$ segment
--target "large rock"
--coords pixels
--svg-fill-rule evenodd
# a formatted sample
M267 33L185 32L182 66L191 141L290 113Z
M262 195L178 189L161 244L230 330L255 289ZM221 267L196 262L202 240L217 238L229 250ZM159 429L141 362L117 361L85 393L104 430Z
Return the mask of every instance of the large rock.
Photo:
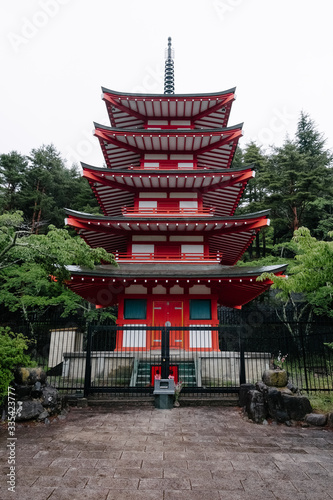
M256 390L251 390L247 392L246 407L246 411L249 417L250 418L257 423L262 423L266 419L267 413L264 402L264 395L260 392Z
M24 401L22 401L22 405L19 406L21 406L20 411L17 415L16 418L17 421L28 420L37 418L44 410L44 409L40 401L28 400Z
M327 423L327 414L319 414L311 413L306 416L305 421L308 424L316 426L325 426Z
M329 427L333 427L333 412L329 413L328 412L327 419L327 423Z
M246 384L241 384L239 394L239 406L241 407L245 407L247 398L247 395L250 390L254 390L255 388L254 384L248 383Z
M272 387L284 387L286 386L288 382L288 378L287 373L285 370L265 370L262 377L262 380L267 386Z
M57 389L51 386L47 386L43 388L42 389L42 393L41 398L42 404L44 407L48 407L53 408L57 406L58 402L58 393Z
M270 387L264 397L264 400L267 408L268 414L270 417L279 422L285 422L290 419L285 409L281 393L278 389Z
M46 374L44 370L40 367L33 368L25 367L21 367L16 369L14 374L15 382L19 385L24 385L33 386L36 382L40 382L42 384L46 384Z
M310 402L308 398L304 396L296 396L283 394L281 395L283 402L284 408L288 414L291 420L303 420L307 414L312 412L312 408Z

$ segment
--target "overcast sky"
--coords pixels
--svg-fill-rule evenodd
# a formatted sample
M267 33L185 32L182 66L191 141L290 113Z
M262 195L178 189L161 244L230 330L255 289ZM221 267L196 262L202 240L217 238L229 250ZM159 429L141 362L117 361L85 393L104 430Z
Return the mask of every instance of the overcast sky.
M211 93L237 86L236 98L228 125L244 122L244 136L240 143L241 147L253 139L265 148L272 144L281 145L287 134L293 138L301 109L309 114L327 139L327 146L333 149L332 98L333 80L332 57L332 36L333 2L328 0L69 0L0 0L1 57L0 100L0 154L16 150L25 155L44 144L53 143L70 165L80 161L103 167L103 159L97 139L92 136L93 121L109 125L104 103L101 99L101 86L123 92L163 93L164 54L168 36L172 37L175 54L175 93Z

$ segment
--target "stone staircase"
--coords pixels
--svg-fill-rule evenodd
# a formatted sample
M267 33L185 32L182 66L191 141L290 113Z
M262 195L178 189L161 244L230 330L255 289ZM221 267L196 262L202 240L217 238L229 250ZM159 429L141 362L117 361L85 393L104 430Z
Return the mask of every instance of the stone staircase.
M178 380L183 382L185 387L196 387L197 383L196 380L195 369L195 365L193 361L180 361L172 364L178 367ZM137 370L135 381L135 387L149 387L151 384L151 362L145 362L140 360L134 370Z

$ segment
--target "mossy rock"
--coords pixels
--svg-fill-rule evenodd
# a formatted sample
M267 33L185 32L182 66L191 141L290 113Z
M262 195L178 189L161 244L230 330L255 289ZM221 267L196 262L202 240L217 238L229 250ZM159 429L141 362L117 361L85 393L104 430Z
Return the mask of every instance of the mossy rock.
M33 385L37 382L41 382L40 383L45 385L47 376L44 370L40 367L28 368L30 367L20 367L15 370L15 382L20 385Z
M283 387L287 386L288 380L287 372L284 370L267 370L263 373L262 380L267 386L272 387Z

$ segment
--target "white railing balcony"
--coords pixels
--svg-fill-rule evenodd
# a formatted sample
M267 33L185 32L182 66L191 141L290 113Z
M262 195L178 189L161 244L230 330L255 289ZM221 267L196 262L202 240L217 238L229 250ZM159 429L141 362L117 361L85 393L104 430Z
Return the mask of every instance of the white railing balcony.
M206 263L213 264L220 263L222 258L222 252L209 253L209 255L205 255L201 253L180 253L177 255L164 254L146 253L121 253L115 252L115 260L124 263L134 262L139 263L145 263L149 262L160 263L165 263L169 262L178 263Z
M214 216L215 208L188 208L168 209L152 207L141 207L137 208L131 207L123 207L122 210L123 215L130 217L136 216L157 217L175 217L198 216Z

